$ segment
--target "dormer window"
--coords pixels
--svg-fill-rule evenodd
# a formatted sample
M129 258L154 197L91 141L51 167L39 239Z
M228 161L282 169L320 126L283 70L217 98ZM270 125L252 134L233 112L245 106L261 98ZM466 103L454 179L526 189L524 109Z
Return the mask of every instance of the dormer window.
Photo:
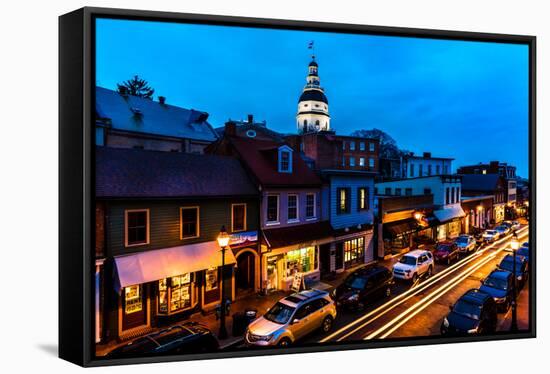
M279 148L278 155L278 171L282 173L292 173L292 150L289 146L283 146Z

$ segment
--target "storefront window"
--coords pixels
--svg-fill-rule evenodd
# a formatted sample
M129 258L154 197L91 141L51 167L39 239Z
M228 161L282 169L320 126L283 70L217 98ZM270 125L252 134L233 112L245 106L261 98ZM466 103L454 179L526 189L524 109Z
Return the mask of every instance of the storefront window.
M293 276L296 272L305 273L310 272L317 269L318 265L316 259L316 250L314 246L291 251L286 254L286 264L287 264L285 277Z
M364 237L354 239L350 240L344 242L344 260L346 265L350 265L364 261Z
M457 236L460 234L461 230L461 222L459 221L452 221L454 222L450 222L449 225L448 236L452 238Z
M191 307L191 295L192 289L191 274L187 273L179 276L159 280L159 313L163 313L166 314L179 311Z
M205 291L210 291L214 290L218 288L218 269L217 267L213 267L206 270L205 279Z
M143 309L143 305L141 294L141 285L135 285L131 286L125 288L125 314L130 314L141 311Z

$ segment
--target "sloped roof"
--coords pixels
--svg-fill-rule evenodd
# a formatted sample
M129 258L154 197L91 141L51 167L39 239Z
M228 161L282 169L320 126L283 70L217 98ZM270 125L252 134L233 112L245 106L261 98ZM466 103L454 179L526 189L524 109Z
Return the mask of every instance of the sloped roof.
M113 129L195 140L206 141L215 141L217 137L216 133L207 121L208 113L191 109L187 109L167 104L161 104L155 101L130 95L125 97L114 91L101 87L96 87L96 116L102 122L108 123Z
M232 137L226 136L260 184L267 186L280 187L292 186L297 187L321 187L321 181L317 175L311 170L297 152L293 152L292 163L292 173L281 173L278 171L277 152L278 148L286 144L272 141Z
M462 191L494 191L497 187L500 176L497 174L462 174Z
M136 149L122 149L106 147L96 147L96 196L105 198L188 197L241 196L254 195L258 193L238 160L232 157L213 155L203 155L173 152L148 151Z
M284 134L275 131L268 128L264 124L250 123L237 123L236 128L238 135L242 136L246 136L246 132L250 130L254 130L258 133L271 138L275 141L282 142L284 137ZM221 137L225 134L225 126L215 128L216 133Z

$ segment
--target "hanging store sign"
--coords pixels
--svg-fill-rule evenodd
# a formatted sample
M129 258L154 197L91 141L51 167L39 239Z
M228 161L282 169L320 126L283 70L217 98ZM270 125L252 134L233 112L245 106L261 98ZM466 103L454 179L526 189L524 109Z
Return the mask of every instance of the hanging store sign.
M241 245L249 243L257 242L258 238L258 232L256 231L249 231L245 232L240 232L231 234L230 237L229 244L230 246Z

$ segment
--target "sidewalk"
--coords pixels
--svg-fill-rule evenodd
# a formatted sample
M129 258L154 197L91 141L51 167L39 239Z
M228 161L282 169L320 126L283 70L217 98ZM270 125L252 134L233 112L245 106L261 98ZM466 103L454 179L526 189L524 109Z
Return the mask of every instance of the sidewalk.
M220 348L226 348L241 343L244 335L236 336L232 336L233 319L232 317L234 313L243 312L248 309L256 309L259 316L264 313L277 301L293 292L278 291L267 295L252 294L234 301L231 305L229 313L226 317L226 328L228 335L228 339L219 340ZM188 322L196 322L205 326L217 336L219 331L220 321L216 317L215 311L205 314L198 312L172 324L150 329L149 333L165 329L171 326ZM101 356L105 355L112 350L120 346L127 344L131 340L120 342L113 341L106 344L96 345L96 355Z
M517 321L519 331L529 329L529 285L528 282L518 295L517 302ZM500 319L497 327L497 331L509 331L511 324L511 307L504 316Z

